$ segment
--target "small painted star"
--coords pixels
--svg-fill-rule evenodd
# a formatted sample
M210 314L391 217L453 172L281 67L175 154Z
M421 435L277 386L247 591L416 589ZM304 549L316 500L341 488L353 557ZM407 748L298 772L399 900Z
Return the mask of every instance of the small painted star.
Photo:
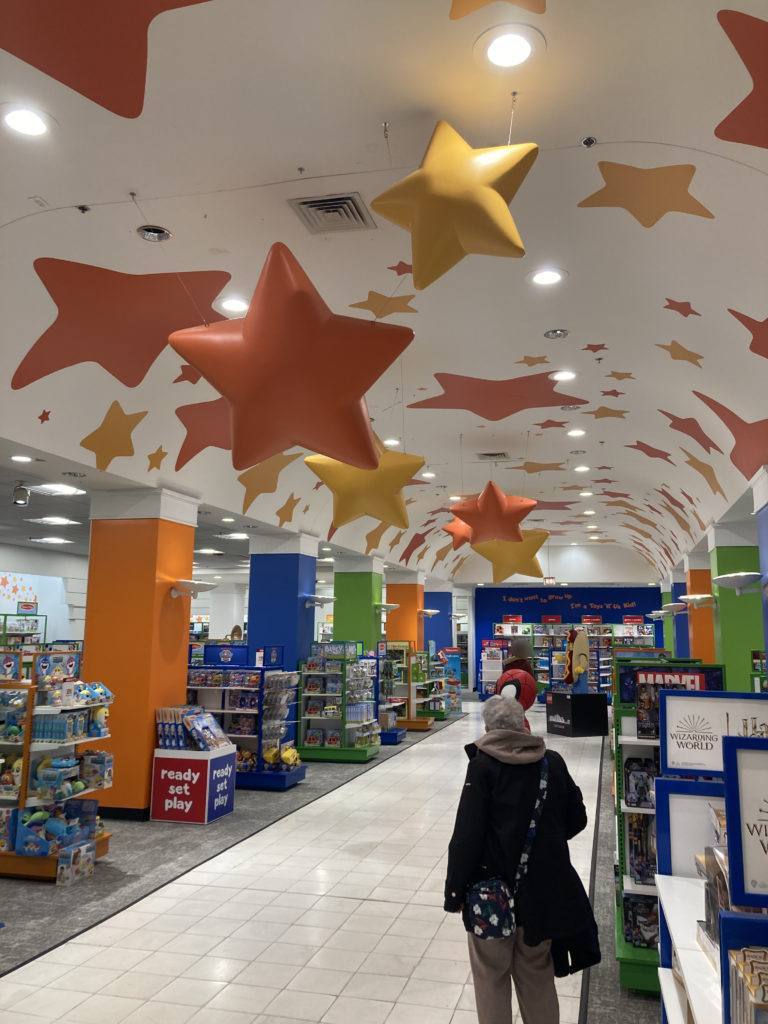
M658 344L655 346L668 352L672 359L678 361L687 361L699 368L701 367L701 360L703 356L687 349L676 341L673 340L669 345Z
M41 424L49 421L51 413L49 410L43 410L38 418Z
M530 356L526 355L522 359L515 361L519 364L523 364L530 367L541 364L545 364L549 362L548 358L545 356Z
M163 448L161 444L155 451L147 456L149 461L148 472L154 469L160 469L163 461L168 454Z
M415 298L415 294L395 296L387 296L375 291L369 290L367 299L359 302L349 304L351 308L358 308L371 311L376 319L383 319L394 313L418 313L416 309L410 305L410 300Z
M677 312L686 318L691 315L698 316L702 315L695 310L688 301L677 301L666 297L666 303L663 308Z
M387 267L398 275L396 276L401 276L412 273L412 265L401 260L395 265Z

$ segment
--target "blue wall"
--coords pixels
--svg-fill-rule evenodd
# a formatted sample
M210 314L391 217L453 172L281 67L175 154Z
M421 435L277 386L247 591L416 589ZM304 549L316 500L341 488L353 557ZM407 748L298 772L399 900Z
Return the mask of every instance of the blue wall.
M523 623L540 623L542 615L561 615L563 624L579 624L583 615L600 615L604 624L621 624L623 615L644 615L661 607L661 593L658 587L599 588L583 587L566 588L550 587L536 588L496 587L492 588L484 587L475 590L475 661L480 662L481 639L490 639L493 635L493 624L502 622L504 615L521 615ZM663 647L663 635L661 623L655 625L655 646Z
M768 575L768 505L761 507L757 514L758 542L759 547L760 569L764 581ZM763 589L762 598L765 650L768 650L768 596Z
M448 592L424 592L424 608L439 609L439 615L424 618L424 637L425 649L428 649L429 641L434 641L436 650L452 646L453 638L452 621L450 617L453 610L452 605L452 594Z
M690 656L689 622L687 613L675 615L673 620L674 640L674 657L679 658L686 658ZM671 586L671 600L676 603L679 599L679 595L687 593L687 582L677 583L673 582Z

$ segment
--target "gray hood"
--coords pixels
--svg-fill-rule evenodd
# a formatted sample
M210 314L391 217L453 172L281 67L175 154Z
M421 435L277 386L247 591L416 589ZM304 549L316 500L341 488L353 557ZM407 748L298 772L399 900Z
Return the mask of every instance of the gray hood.
M541 759L546 753L546 746L542 737L532 735L525 730L491 730L475 742L474 746L488 755L503 763L512 764L526 764L535 762Z

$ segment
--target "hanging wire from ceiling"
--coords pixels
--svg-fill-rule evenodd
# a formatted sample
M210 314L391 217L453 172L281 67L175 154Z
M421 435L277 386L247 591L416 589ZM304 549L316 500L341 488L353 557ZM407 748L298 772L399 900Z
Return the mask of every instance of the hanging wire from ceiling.
M518 95L518 91L513 91L511 94L511 104L509 125L507 145L511 145L515 107Z
M382 129L390 165L392 165L392 155L390 145L390 133L389 135L390 122L386 120L381 123Z
M464 468L463 445L463 433L458 434L459 440L460 471L460 493L463 499L465 495L464 482Z

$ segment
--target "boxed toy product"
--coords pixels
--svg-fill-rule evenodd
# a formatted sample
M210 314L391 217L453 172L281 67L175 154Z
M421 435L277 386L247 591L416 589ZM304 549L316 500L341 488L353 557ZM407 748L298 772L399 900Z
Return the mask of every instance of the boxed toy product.
M58 853L56 883L58 885L72 885L93 874L95 863L95 843L88 841L62 850Z
M650 808L654 806L654 780L659 773L658 750L655 750L656 758L627 758L624 764L624 800L627 806L644 807Z
M630 875L635 883L649 886L654 884L654 876L656 872L656 853L655 816L648 814L627 814L626 820L628 851L628 866Z
M0 852L4 853L13 851L15 845L16 823L18 813L16 809L6 808L0 808Z
M655 897L632 894L625 894L623 898L623 913L624 937L627 942L638 948L654 948L658 945L659 935L659 922L658 903Z
M325 731L325 747L341 747L342 743L342 734L341 730L332 729Z
M203 711L190 714L184 716L183 721L185 729L194 746L202 750L210 750L229 745L230 741L219 723L211 713Z
M306 746L324 746L324 738L325 734L323 729L307 729L304 744Z

